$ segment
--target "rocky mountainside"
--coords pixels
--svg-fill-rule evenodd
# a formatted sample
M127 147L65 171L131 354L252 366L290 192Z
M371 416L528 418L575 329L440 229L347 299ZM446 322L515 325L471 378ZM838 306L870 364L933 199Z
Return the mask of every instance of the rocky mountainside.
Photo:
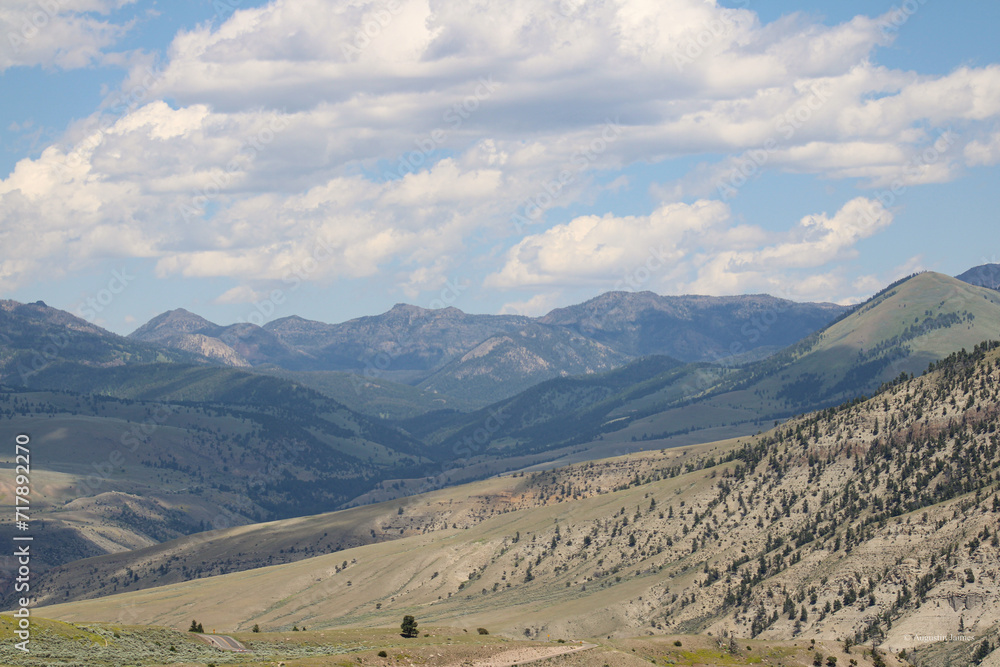
M638 357L662 353L684 361L721 360L731 364L759 358L812 333L848 309L832 304L796 303L767 296L723 297L664 297L649 293L612 292L575 307L560 309L540 318L506 315L472 315L453 307L431 310L400 303L381 315L364 317L333 325L292 316L267 323L263 328L248 324L221 327L180 309L158 316L129 335L136 339L207 355L221 363L238 366L265 366L302 371L344 371L417 386L482 405L512 395L540 381L567 375L608 370Z
M176 309L161 314L130 334L129 338L166 347L196 353L226 366L247 367L268 364L294 368L310 362L305 354L286 345L276 337L260 327L247 323L219 326L184 309Z
M447 395L472 395L488 401L500 400L551 378L599 373L619 367L628 361L629 357L605 345L565 329L540 325L534 322L527 322L522 326L504 333L493 335L458 358L443 366L417 385L423 389Z
M975 267L957 276L958 279L971 284L996 290L1000 290L1000 264L986 264Z
M401 539L349 549L262 570L252 570L94 600L43 607L38 614L66 620L120 620L125 609L134 621L185 624L192 608L213 627L287 630L293 624L387 626L404 614L415 614L422 623L477 625L527 637L707 633L717 637L836 640L850 652L865 644L893 654L906 649L908 659L918 665L970 664L993 651L1000 621L1000 439L1000 344L992 343L950 356L919 378L904 374L872 396L795 419L759 436L683 449L648 452L542 472L518 474L415 498L373 518L373 528L404 531ZM478 510L458 516L450 510L456 498L479 498ZM251 601L241 593L249 585L257 592ZM948 634L968 639L941 642ZM463 512L476 506L462 499Z

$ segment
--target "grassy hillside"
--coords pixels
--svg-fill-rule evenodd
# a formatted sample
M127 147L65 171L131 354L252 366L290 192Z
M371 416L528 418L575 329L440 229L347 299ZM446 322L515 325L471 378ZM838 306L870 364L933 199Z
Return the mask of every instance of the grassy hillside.
M525 637L696 633L775 640L876 642L892 654L905 649L919 661L923 651L939 651L920 637L961 632L975 638L966 645L970 654L1000 624L1000 595L994 582L1000 551L1000 443L995 429L1000 411L1000 347L986 346L941 362L932 373L886 386L880 394L795 420L759 437L680 450L649 452L490 482L508 485L509 504L490 503L493 513L474 525L441 529L300 561L100 599L46 607L40 613L64 620L114 620L125 609L143 621L183 625L194 612L220 627L238 629L257 623L268 629L288 629L291 625L377 627L410 613L427 622L482 626ZM521 504L525 490L538 489L539 502ZM473 486L450 489L451 494L475 495Z
M460 396L447 395L388 380L375 371L368 375L336 371L290 371L274 368L256 368L255 372L282 378L313 389L325 395L357 412L372 417L390 420L403 420L431 412L445 410L465 411L475 409L476 404Z
M711 377L696 376L688 388L701 398L691 401L648 400L644 403L625 404L610 415L622 428L603 439L623 443L648 441L651 446L686 444L714 437L730 437L750 434L797 414L838 404L875 391L880 385L905 373L920 374L932 363L962 349L969 349L1000 334L1000 294L936 273L923 273L898 282L823 330L765 360L747 366L714 382Z
M213 527L237 525L330 510L373 488L382 478L397 478L429 463L417 442L397 431L355 413L310 390L276 379L225 369L153 365L144 375L141 368L119 367L81 375L128 394L136 387L138 399L61 391L0 389L0 437L12 441L18 433L30 433L33 450L33 521L47 533L48 548L35 564L42 568L97 554L139 548ZM0 507L13 504L13 476L0 480ZM13 466L13 449L0 457L7 467ZM205 402L209 394L220 402ZM199 402L183 400L197 395Z

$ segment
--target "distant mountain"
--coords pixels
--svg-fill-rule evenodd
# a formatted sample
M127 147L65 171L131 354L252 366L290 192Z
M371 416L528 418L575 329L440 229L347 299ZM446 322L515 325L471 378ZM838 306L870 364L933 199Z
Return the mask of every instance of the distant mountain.
M247 324L221 327L181 309L162 314L130 334L131 338L197 353L231 366L274 367L296 371L348 371L370 378L405 383L481 406L515 394L535 383L556 377L607 370L642 356L661 353L684 361L723 360L731 365L759 359L811 333L845 311L845 307L829 304L800 304L764 295L740 297L662 297L649 292L636 293L612 292L574 307L559 309L541 318L507 315L473 315L453 307L431 310L401 303L386 312L333 325L292 316L269 322L262 328Z
M493 335L526 326L532 321L527 317L503 315L471 315L453 307L431 310L405 304L397 304L384 314L358 318L339 324L326 324L297 317L282 318L266 324L264 328L286 344L306 353L314 360L314 370L350 370L358 372L393 373L423 378L455 359L463 355Z
M572 447L586 451L616 443L622 449L636 443L687 444L750 434L779 420L869 394L903 373L916 374L948 355L1000 336L1000 293L976 287L941 274L923 273L895 283L820 331L766 359L736 369L707 363L686 365L664 357L646 357L610 373L587 378L568 378L539 384L477 412L430 420L418 418L401 423L429 444L456 450L495 412L506 416L476 452L493 451L509 455Z
M487 400L500 400L551 378L572 375L582 375L606 371L621 366L629 360L627 356L593 340L564 329L528 322L515 330L494 335L443 367L419 384L420 388L448 395L470 395Z
M694 296L662 296L647 292L609 292L581 304L554 310L540 319L541 323L562 326L589 337L632 357L661 354L685 361L711 361L739 359L760 348L773 351L787 346L814 332L848 310L848 307L829 303L798 303L765 295L722 297Z
M70 362L90 367L105 367L160 362L204 363L208 361L203 355L187 351L166 349L117 335L64 311L49 307L42 301L27 304L6 300L0 302L0 384L24 385L30 377L55 365Z
M247 323L220 326L184 309L176 309L157 316L128 336L132 339L196 353L228 366L245 367L267 364L272 364L283 367L296 367L310 362L303 353L287 346L270 333L255 325Z
M745 434L771 422L875 392L881 384L904 374L919 374L931 364L961 350L1000 336L1000 293L971 285L939 273L926 272L898 281L825 328L765 360L747 366L711 385L698 384L706 389L692 406L653 404L625 413L621 410L623 428L615 436L624 439L653 440L684 432L696 433L682 443L714 436Z
M988 264L977 266L957 276L957 279L978 286L996 290L1000 290L1000 264Z

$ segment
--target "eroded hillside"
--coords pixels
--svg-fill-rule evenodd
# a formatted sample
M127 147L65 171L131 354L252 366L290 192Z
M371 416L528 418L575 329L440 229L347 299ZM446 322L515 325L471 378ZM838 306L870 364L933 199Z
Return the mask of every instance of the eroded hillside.
M431 621L487 624L520 635L627 635L644 632L707 632L765 639L813 638L882 643L893 650L920 646L936 635L967 635L970 656L985 636L995 635L1000 613L998 586L1000 496L997 418L1000 401L1000 349L986 345L950 358L924 377L902 376L874 397L793 420L757 438L684 450L652 452L492 482L520 493L501 505L495 498L465 525L428 524L401 539L276 566L101 599L46 608L43 614L66 619L117 619L125 612L134 620L182 624L193 608L220 627L242 628L255 623L276 629L307 621L311 625L387 625L406 612ZM419 496L396 517L401 521L429 500ZM251 585L256 594L249 600L243 593ZM438 493L461 494L467 486Z

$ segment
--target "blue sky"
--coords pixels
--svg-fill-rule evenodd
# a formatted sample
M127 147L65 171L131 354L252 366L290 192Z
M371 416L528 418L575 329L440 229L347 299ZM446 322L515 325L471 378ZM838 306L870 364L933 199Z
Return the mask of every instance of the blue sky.
M993 3L912 0L904 4L677 0L514 0L510 3L385 0L265 2L238 1L10 0L0 12L0 288L4 299L46 302L124 334L162 311L182 306L221 324L242 320L258 323L292 314L332 322L385 311L397 302L478 312L539 314L614 289L710 294L769 293L790 299L854 302L900 276L923 268L953 274L998 258L997 213L1000 152L1000 6Z

